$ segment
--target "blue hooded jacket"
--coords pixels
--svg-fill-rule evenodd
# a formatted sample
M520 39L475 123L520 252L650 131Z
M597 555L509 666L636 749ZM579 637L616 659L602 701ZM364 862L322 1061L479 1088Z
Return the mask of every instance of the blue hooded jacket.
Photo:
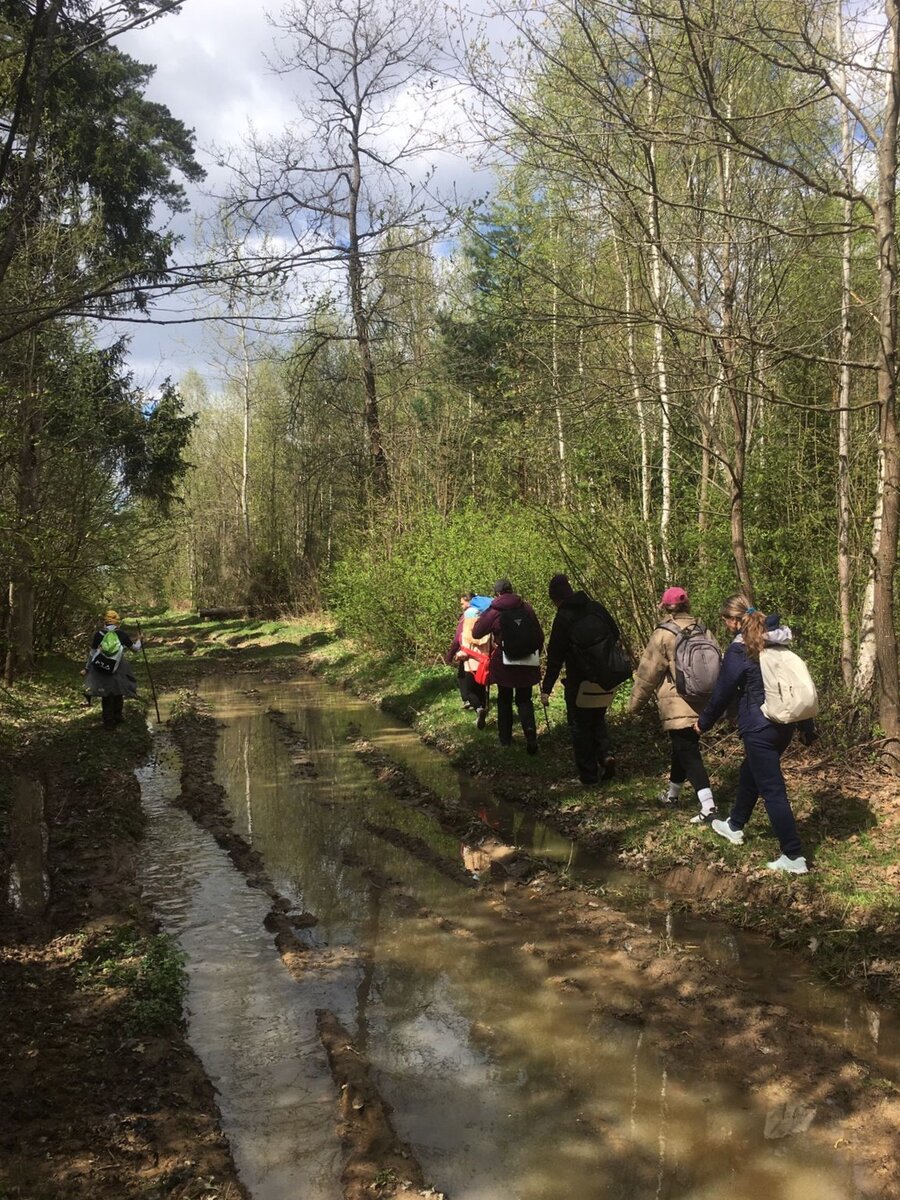
M698 721L701 731L706 732L723 716L733 701L737 699L737 723L739 732L742 737L770 728L774 725L762 712L762 706L765 701L765 691L759 661L748 655L742 637L739 633L727 648L715 688ZM766 632L767 643L785 645L792 640L791 631L783 626Z

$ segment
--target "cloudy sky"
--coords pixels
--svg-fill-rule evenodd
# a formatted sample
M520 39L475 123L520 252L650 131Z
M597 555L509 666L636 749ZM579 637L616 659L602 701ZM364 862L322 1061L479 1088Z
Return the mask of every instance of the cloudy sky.
M217 153L244 140L251 124L258 134L276 133L298 114L300 79L274 73L266 63L273 58L277 34L265 12L279 13L278 0L264 6L253 0L187 0L180 12L118 39L117 45L137 59L157 67L147 93L150 98L166 104L173 114L196 132L197 157L209 174L201 189L190 189L193 213L177 218L176 229L185 235L181 256L192 259L192 231L197 217L215 207L207 192L222 192L226 176L216 165ZM189 367L198 367L214 386L216 376L208 326L184 324L154 325L129 324L123 328L132 337L131 364L139 383L151 388L168 374L178 380ZM436 166L444 184L452 183L465 194L484 193L491 184L487 173L477 173L461 158L444 154ZM184 314L171 307L153 310L159 318L176 318Z

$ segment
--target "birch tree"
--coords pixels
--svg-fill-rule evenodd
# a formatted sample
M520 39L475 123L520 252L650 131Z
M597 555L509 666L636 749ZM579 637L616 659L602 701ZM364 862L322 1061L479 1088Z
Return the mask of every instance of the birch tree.
M341 274L353 330L363 394L362 418L368 444L371 488L377 496L388 496L391 484L389 449L385 443L376 333L379 299L378 269L387 256L430 240L427 151L433 142L425 129L433 53L433 9L419 0L295 0L272 22L276 31L275 70L295 78L304 98L298 117L275 138L255 138L248 156L233 160L235 180L232 208L253 240L265 228L287 244L274 268L307 273L316 288L336 270Z

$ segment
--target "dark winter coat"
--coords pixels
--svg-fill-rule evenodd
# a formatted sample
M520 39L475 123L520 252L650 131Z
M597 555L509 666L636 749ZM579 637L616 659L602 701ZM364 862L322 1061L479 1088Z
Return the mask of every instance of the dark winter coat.
M108 625L94 633L91 643L91 649L86 666L85 690L94 696L104 697L111 696L122 696L133 699L137 693L137 681L131 665L123 655L115 671L109 674L97 670L92 664L94 654L99 648L105 634L113 629L125 649L130 650L141 643L134 643L132 638L119 626Z
M737 718L738 731L742 737L769 728L773 724L762 714L762 706L765 701L765 691L759 661L749 656L742 639L739 637L732 641L725 653L717 682L713 692L698 720L701 731L706 732L724 715L732 701L738 699Z
M491 634L493 647L490 660L490 683L511 688L533 686L540 682L540 667L511 666L502 662L502 636L500 619L502 611L523 607L534 616L534 610L515 593L505 593L494 598L490 606L475 623L472 632L474 638L479 639ZM544 641L543 631L541 631L540 648L543 649Z
M542 689L543 693L549 694L558 679L561 669L565 666L568 685L578 686L585 678L578 651L572 639L572 627L587 614L592 613L599 617L609 625L616 640L620 635L619 628L611 615L600 602L594 600L583 591L576 591L573 595L562 602L557 609L551 630L547 651L547 660Z

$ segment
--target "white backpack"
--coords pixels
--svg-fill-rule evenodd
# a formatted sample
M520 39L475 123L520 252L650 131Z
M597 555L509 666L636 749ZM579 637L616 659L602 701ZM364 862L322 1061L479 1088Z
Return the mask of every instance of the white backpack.
M813 718L817 715L819 706L816 688L805 663L801 657L783 645L762 649L759 660L765 692L765 701L762 706L763 715L769 720L781 724L791 724Z

